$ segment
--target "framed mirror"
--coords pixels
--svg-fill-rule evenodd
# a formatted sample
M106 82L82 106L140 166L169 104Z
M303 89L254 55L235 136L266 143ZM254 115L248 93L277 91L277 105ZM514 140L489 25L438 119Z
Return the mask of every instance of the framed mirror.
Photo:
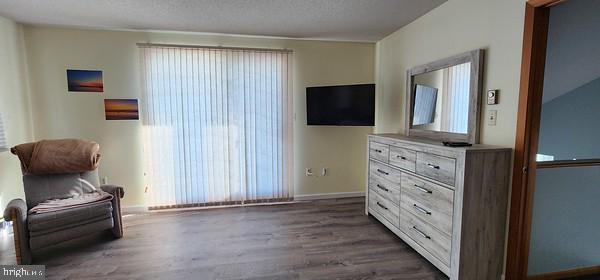
M480 101L483 73L483 62L484 50L479 49L412 68L407 72L407 89L405 126L407 135L427 138L435 140L445 141L478 143L478 130L480 122Z

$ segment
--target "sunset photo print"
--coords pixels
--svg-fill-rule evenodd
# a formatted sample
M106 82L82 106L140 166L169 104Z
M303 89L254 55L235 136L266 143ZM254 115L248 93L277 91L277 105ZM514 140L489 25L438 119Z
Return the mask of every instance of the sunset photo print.
M67 70L68 92L103 92L103 82L102 71L94 70Z
M106 120L139 120L138 100L136 99L104 99L105 112Z

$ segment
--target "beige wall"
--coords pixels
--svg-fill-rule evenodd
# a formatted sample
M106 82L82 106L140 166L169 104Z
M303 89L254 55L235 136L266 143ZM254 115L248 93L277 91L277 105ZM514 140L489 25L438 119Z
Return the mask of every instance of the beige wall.
M378 91L376 132L404 132L404 104L406 71L412 67L468 51L480 48L485 49L485 60L483 89L500 89L500 104L489 106L483 105L480 143L514 147L517 110L525 0L450 0L435 9L377 43L377 83ZM489 126L484 122L488 110L498 110L497 126Z
M483 89L500 89L499 105L482 105L482 123L480 127L480 143L514 147L516 127L521 56L524 20L525 0L450 0L437 8L378 42L376 48L376 81L377 85L376 132L387 132L404 133L404 104L406 71L412 67L468 51L481 48L485 50ZM497 110L497 126L488 126L485 117L489 110ZM481 97L485 101L485 91Z
M103 98L140 98L139 71L136 43L144 42L279 48L289 48L295 51L294 89L295 93L295 191L296 195L309 194L362 191L365 171L365 136L371 128L331 127L309 127L305 125L305 107L304 90L305 86L373 82L375 72L378 91L376 125L376 132L403 132L403 100L405 88L405 73L408 68L469 50L480 48L486 49L484 87L501 89L499 106L484 106L483 115L489 109L498 109L498 124L494 127L481 124L481 143L514 146L521 42L524 13L524 2L520 0L451 0L377 43L376 48L371 44L292 40L178 33L106 31L67 29L35 26L24 27L31 88L31 109L33 116L35 139L70 137L80 137L96 140L102 145L103 159L100 171L112 183L125 185L128 189L125 205L144 205L142 160L140 122L122 121L104 121ZM9 72L0 76L8 81L0 84L3 110L21 115L10 119L9 129L19 131L8 135L10 141L22 142L32 138L27 102L27 83L23 80L24 67L17 62L24 60L22 53L21 28L8 20L1 20L1 38L10 38L0 42L13 47L2 48L2 56L17 66L2 63L0 71ZM105 93L101 95L80 93L67 93L65 72L66 68L99 69L104 71ZM2 183L6 198L22 195L21 186L12 188L18 180L13 178L11 183ZM329 177L304 177L304 170L307 166L316 170L322 167L330 168ZM2 171L7 168L19 168L16 159L3 152L0 160L11 162L2 165Z
M7 19L0 17L0 111L6 131L7 141L9 145L30 141L33 137L29 106L29 102L27 93L26 70L26 65L23 41L23 31L21 26ZM21 198L24 196L19 162L17 158L8 152L0 152L0 211L2 211L9 201L14 198Z
M173 33L82 30L29 26L24 29L30 70L31 90L36 139L74 137L91 139L100 143L103 156L100 169L101 177L107 176L110 183L125 185L126 189L125 206L141 205L145 203L142 157L141 121L104 121L103 98L140 98L140 71L136 43L141 42L273 48L286 48L294 50L294 108L296 116L294 123L295 181L295 195L362 191L365 180L365 164L366 134L371 132L372 128L340 127L306 127L305 86L374 82L375 44L310 41ZM105 92L101 95L89 93L67 93L65 71L69 69L103 69ZM319 168L328 167L331 171L327 177L304 177L305 167Z

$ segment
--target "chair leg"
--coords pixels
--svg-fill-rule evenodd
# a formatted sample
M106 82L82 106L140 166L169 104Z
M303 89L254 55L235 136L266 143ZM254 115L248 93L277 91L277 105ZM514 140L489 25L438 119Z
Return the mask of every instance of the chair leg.
M19 229L17 225L17 213L14 209L11 213L13 223L12 224L13 229L14 243L16 259L17 264L20 265L22 264L21 246L20 243L21 242Z
M110 229L111 232L113 236L117 239L121 238L123 235L123 230L122 223L119 216L115 216L114 218L113 216L114 225L112 229Z
M118 239L122 237L123 235L123 229L121 212L120 201L120 194L117 190L116 196L113 199L113 217L114 225L112 230L111 230L114 237Z
M21 240L21 229L19 228L17 220L18 214L16 210L11 211L11 215L13 231L14 242L15 252L16 261L18 265L27 265L32 263L31 252L23 252L23 250L29 250L27 246L24 249L22 245L23 240Z

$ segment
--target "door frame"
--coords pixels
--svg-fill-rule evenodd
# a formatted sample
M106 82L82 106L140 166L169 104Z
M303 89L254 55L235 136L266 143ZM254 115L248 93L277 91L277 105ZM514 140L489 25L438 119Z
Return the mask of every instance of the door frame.
M528 277L527 273L530 241L533 203L533 197L535 186L536 155L537 149L540 123L544 73L545 66L550 7L567 0L528 0L526 3L523 42L519 99L512 182L511 205L510 209L505 280L537 279L559 279L600 273L600 266L583 268L556 272Z

